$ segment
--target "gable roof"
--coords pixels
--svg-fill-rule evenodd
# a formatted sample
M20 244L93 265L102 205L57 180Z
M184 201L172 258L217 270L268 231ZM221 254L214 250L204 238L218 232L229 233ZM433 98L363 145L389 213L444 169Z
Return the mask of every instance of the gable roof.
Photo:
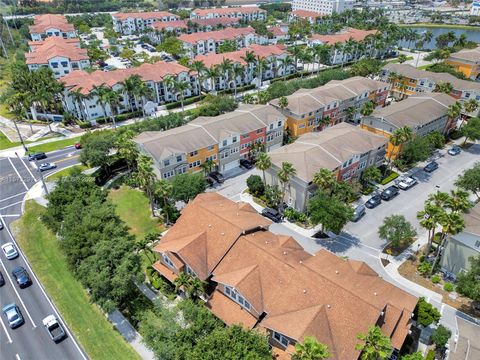
M80 43L78 39L65 39L55 36L46 38L44 41L34 42L29 43L32 50L31 52L25 53L26 64L46 64L51 59L55 57L63 57L72 61L89 60L86 49L80 48Z
M216 18L195 19L191 19L187 20L187 24L189 21L200 26L205 26L205 27L209 26L213 27L218 25L225 26L238 24L241 20L238 18L222 17L218 17Z
M154 22L151 26L153 29L160 30L172 28L175 29L181 28L182 29L186 29L188 28L187 23L185 20L177 20L173 21L170 21Z
M178 37L180 41L192 44L195 44L200 41L215 40L213 41L232 40L244 36L251 34L255 34L255 31L252 27L248 26L243 28L227 28L219 30L207 32L200 32L189 34L183 34Z
M298 9L300 10L295 10L291 12L292 16L302 18L312 18L314 19L319 18L325 16L322 14L317 12Z
M473 49L463 49L457 52L451 54L448 60L456 61L457 60L463 61L472 62L476 64L480 64L480 46L477 47Z
M245 6L243 7L232 7L216 8L212 8L194 9L191 13L196 15L194 16L203 17L215 14L220 16L224 16L240 14L248 14L258 12L266 12L266 11L256 6Z
M145 20L152 19L161 19L164 17L173 17L177 18L178 17L174 14L169 12L163 11L156 11L152 12L137 12L119 13L115 13L111 16L118 20L122 21L126 20L130 18L137 19L141 19Z
M357 41L361 41L365 39L369 35L373 35L377 33L377 30L363 30L351 28L347 28L339 33L323 35L319 34L315 34L309 37L309 41L319 41L325 44L333 44L341 42L346 42L351 39Z
M64 32L69 32L75 30L73 24L69 24L66 19L65 15L55 14L44 14L40 15L36 15L34 18L34 24L29 27L29 33L43 33L49 29L54 28Z

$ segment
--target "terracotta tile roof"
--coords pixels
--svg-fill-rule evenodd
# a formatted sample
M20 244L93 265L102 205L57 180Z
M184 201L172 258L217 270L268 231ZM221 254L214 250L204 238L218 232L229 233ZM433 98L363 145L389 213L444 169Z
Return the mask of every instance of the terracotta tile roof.
M318 18L323 17L323 15L319 13L313 11L301 10L295 10L290 13L293 15L293 16L301 18Z
M251 329L257 324L257 320L254 316L220 292L215 290L213 294L206 305L218 318L222 319L223 322L228 325L238 324L242 325L246 328Z
M74 31L74 27L73 24L69 24L66 19L65 16L57 14L45 14L41 15L36 15L34 18L34 24L29 27L29 33L44 33L46 30L54 28L64 32Z
M274 36L286 36L288 35L288 31L286 31L282 30L282 28L278 26L269 26L268 28L267 26L267 31L271 32L273 35Z
M369 35L377 34L377 30L363 30L351 28L348 28L343 31L335 34L324 35L316 34L309 37L309 40L317 40L323 43L332 45L341 42L345 42L351 39L357 41L361 41L365 39Z
M95 71L90 74L84 71L74 71L62 78L61 80L70 91L75 91L76 89L80 89L82 94L88 95L95 86L107 85L106 86L111 87L116 84L123 81L132 75L137 74L145 81L151 81L158 82L162 81L165 76L170 75L177 75L183 72L193 73L191 70L177 63L160 61L153 64L145 63L137 67L133 67L128 69L119 69L107 72L101 71Z
M179 40L187 43L194 44L198 43L200 41L214 40L216 42L224 40L233 40L239 37L245 36L251 34L255 34L255 30L249 26L242 28L225 28L225 29L208 32L200 32L189 34L183 34L178 37Z
M202 61L207 68L217 65L221 64L224 59L228 59L245 67L246 63L243 59L247 52L253 52L257 56L261 58L266 58L272 56L280 56L288 53L284 45L263 45L253 44L246 48L243 48L237 51L230 52L218 54L211 53L204 55L197 55L194 59L194 61Z
M176 15L169 12L163 11L157 11L153 12L137 12L119 13L115 13L111 15L118 20L123 21L128 19L129 18L148 20L149 19L161 19L164 17L169 17L169 18L173 17L177 18L177 16Z
M25 53L26 64L47 64L49 60L55 57L63 57L72 61L89 60L86 49L80 48L80 44L78 39L64 39L61 37L53 36L55 37L49 37L43 41L39 41L38 44L31 44L32 52Z
M163 276L171 282L173 283L178 276L176 273L175 273L170 269L159 261L158 261L151 266L156 270Z
M194 9L192 12L198 17L205 17L211 14L217 14L220 16L225 16L239 14L249 14L259 12L267 12L263 10L256 6L249 6L247 7L238 7L218 8Z
M185 20L177 20L175 21L155 22L151 25L151 27L157 30L170 29L179 29L177 28L186 29L188 28L187 24Z
M44 40L40 41L28 41L28 43L29 47L33 50L35 47L39 47L50 42L52 37L49 37ZM69 38L65 39L60 37L57 37L60 39L65 43L69 44L73 44L79 47L80 47L80 40L77 38Z
M234 18L223 17L219 18L197 19L190 19L186 22L190 21L193 23L197 24L200 26L212 26L212 27L220 25L225 26L238 24L240 20L239 18Z

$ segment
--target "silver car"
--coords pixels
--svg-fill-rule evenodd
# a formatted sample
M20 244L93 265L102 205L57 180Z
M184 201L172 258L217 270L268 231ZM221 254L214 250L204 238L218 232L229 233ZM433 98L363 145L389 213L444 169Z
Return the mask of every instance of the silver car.
M415 178L411 177L407 177L400 180L397 185L400 189L405 190L407 190L417 184L417 180Z
M54 163L43 163L39 165L39 169L41 172L53 169L57 167Z
M18 252L13 243L9 242L8 242L1 247L4 254L7 259L11 260L17 257L18 257Z
M19 308L15 305L17 304L12 303L12 304L7 305L2 308L2 311L5 316L10 327L11 328L13 329L20 326L24 323L24 319Z

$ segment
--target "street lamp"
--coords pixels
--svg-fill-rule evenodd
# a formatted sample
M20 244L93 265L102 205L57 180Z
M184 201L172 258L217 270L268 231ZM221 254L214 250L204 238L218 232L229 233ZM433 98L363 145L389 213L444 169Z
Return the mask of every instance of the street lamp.
M35 163L37 167L37 171L39 172L41 181L42 181L42 184L44 188L46 195L49 195L48 189L44 180L43 174L41 170L40 170L38 165L38 161L39 160L35 159Z
M17 132L20 140L23 147L26 152L28 151L28 149L25 144L23 138L15 120L14 118L13 121L13 122Z

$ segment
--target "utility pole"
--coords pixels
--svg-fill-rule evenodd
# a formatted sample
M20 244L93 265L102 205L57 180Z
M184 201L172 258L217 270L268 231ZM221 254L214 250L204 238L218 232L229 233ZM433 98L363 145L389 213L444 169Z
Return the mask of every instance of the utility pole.
M35 159L35 163L37 167L37 171L39 172L41 181L44 188L45 192L48 197L49 194L48 189L44 180L43 174L41 170L40 170L38 165L38 161L39 160Z
M25 144L25 143L21 134L21 132L20 132L15 119L13 119L13 122L15 126L17 132L20 140L25 151L26 151L27 153L28 149Z

